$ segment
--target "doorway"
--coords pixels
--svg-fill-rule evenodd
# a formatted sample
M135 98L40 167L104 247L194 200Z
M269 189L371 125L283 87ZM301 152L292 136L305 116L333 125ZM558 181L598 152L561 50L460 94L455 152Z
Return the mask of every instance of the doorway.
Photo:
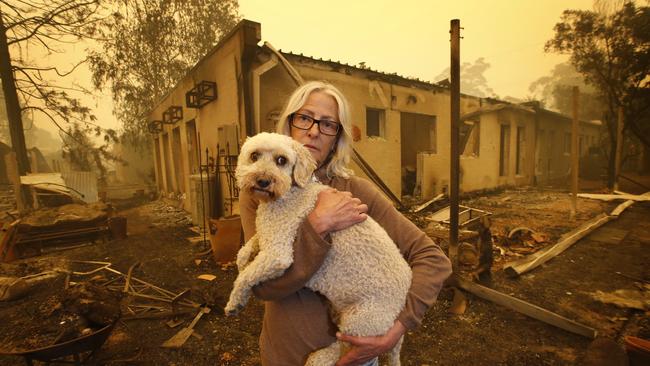
M401 157L402 195L412 195L415 189L417 173L417 154L420 152L425 152L433 154L437 153L437 143L436 116L421 114L400 112L401 144Z

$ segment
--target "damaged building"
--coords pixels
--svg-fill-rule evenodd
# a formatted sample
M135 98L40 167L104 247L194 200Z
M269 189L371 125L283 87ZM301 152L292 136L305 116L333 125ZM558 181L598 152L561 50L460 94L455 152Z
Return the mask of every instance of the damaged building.
M426 199L447 191L449 182L450 148L450 89L442 84L434 84L372 70L363 66L355 66L279 51L267 43L260 44L262 37L260 23L243 20L176 85L149 113L149 126L153 142L156 183L160 192L183 199L182 207L198 219L205 208L215 217L237 212L237 193L233 176L238 148L244 138L262 131L272 131L290 93L304 80L326 80L340 89L350 101L355 149L360 157L352 167L359 176L369 175L397 199L407 194ZM533 102L521 105L461 94L462 145L460 190L465 192L499 187L546 183L565 178L569 174L571 118L542 108ZM581 154L599 142L600 126L597 122L580 121ZM205 202L218 202L215 207L201 206ZM211 182L207 186L199 181Z

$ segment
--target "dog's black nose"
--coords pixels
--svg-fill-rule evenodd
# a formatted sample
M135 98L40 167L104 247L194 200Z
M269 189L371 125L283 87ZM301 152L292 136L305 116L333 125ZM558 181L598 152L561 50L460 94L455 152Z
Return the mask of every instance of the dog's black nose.
M257 181L257 185L261 188L265 188L269 186L271 182L267 179L258 179Z

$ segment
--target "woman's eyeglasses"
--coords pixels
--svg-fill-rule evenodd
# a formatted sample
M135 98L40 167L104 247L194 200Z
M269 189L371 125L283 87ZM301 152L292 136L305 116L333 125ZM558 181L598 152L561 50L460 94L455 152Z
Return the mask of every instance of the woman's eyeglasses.
M331 120L323 119L319 120L314 118L310 116L299 113L294 113L290 115L290 122L293 127L304 130L310 130L315 122L316 124L317 122L320 133L330 136L336 136L340 128L340 123Z

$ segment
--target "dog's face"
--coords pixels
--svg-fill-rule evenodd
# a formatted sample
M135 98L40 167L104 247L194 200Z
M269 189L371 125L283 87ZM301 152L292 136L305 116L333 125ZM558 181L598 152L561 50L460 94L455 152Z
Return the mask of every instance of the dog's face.
M238 160L236 175L240 190L248 190L261 201L265 202L277 199L283 195L295 184L302 187L307 183L316 167L316 163L308 150L298 142L294 141L291 137L274 133L261 133L247 139L243 145Z

